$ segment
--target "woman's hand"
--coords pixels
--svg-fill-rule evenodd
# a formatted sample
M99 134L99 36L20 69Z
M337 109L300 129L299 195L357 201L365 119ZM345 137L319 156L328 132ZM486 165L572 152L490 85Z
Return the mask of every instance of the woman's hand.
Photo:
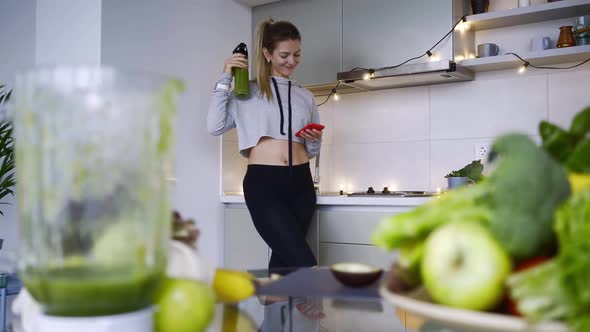
M316 142L320 140L321 140L322 135L322 131L321 131L314 129L308 129L301 132L301 137L308 141L312 142Z
M231 57L226 59L224 62L224 68L223 72L226 73L232 73L232 68L236 67L241 68L248 68L248 60L245 55L238 53L234 53Z

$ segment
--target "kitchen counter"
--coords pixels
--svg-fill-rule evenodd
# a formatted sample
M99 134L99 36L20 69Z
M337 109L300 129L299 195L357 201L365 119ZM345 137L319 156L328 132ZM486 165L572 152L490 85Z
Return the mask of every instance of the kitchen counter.
M436 197L385 197L381 196L373 197L357 197L341 196L337 194L319 194L317 197L317 205L324 206L385 206L408 207L414 207L425 203L432 199L436 199ZM226 193L221 196L221 202L228 204L245 204L243 195L238 193Z

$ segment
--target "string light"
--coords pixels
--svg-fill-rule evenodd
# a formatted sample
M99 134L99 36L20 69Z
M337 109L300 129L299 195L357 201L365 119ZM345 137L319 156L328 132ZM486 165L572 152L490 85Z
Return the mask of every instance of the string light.
M366 68L356 67L348 71L351 72L357 70L363 70L367 72L362 75L363 80L369 80L375 77L375 72L378 70L393 69L401 66L413 60L419 59L426 55L432 60L429 61L439 61L440 57L438 54L431 52L435 48L456 29L459 24L462 24L463 28L465 28L467 23L466 17L464 15L460 20L455 23L450 31L448 32L436 43L423 54L409 59L397 65L378 68L377 69L371 68L370 69ZM334 94L334 99L337 100L338 95L336 90L341 81L338 81L334 89L330 93L325 101L317 105L318 107L324 105Z
M336 85L331 91L329 95L327 97L325 101L317 105L317 107L319 107L325 104L329 100L332 95L334 95L336 101L337 100L339 99L339 96L337 92L337 89L340 83L340 81L338 81Z
M375 70L373 69L369 69L368 72L363 75L363 80L368 80L375 77Z
M460 31L462 33L471 29L471 25L468 22L467 23L465 18L462 18L460 23L456 26L456 30Z
M590 58L583 61L577 64L565 67L542 66L537 66L532 64L517 54L512 52L507 52L509 53L505 53L505 55L512 55L516 57L523 62L523 63L522 67L518 70L519 73L523 73L529 67L535 68L538 69L559 70L563 70L575 68L580 66L590 61Z

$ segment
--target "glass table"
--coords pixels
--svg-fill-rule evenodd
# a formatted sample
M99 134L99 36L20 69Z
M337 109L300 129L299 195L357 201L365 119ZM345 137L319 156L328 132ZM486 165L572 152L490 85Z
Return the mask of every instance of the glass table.
M413 321L405 313L380 297L377 288L380 282L363 289L353 289L337 284L336 280L332 279L333 285L325 278L316 279L304 276L290 283L284 283L283 287L266 288L273 295L263 295L259 294L234 305L218 305L215 319L208 331L224 331L295 332L360 332L384 331L401 332L467 332L453 330L421 321ZM269 277L271 273L267 270L248 271L259 278ZM328 268L320 268L329 272Z
M212 332L336 332L378 332L382 331L401 332L474 332L470 330L458 329L421 319L398 308L381 297L378 290L379 281L370 286L362 288L352 288L341 285L332 277L329 268L309 269L308 268L285 271L254 270L248 271L259 280L257 294L236 304L216 304L215 317L207 331ZM20 321L16 320L9 331L22 332ZM270 276L276 272L284 275L278 280L271 280Z

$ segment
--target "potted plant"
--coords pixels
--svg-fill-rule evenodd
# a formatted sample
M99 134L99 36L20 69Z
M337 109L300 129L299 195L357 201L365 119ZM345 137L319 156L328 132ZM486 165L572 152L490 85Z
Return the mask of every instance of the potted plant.
M10 203L2 201L9 195L14 195L15 176L14 171L14 159L13 136L13 126L10 120L5 119L0 121L0 205L6 205ZM6 89L6 85L0 84L0 105L1 105L9 101L11 96L11 90ZM0 239L0 250L2 247L3 239ZM4 215L4 213L0 207L0 215Z
M480 181L482 178L483 166L480 160L476 160L467 165L461 169L453 171L445 176L448 181L448 186L449 190L462 186L466 185L469 183L473 184Z

